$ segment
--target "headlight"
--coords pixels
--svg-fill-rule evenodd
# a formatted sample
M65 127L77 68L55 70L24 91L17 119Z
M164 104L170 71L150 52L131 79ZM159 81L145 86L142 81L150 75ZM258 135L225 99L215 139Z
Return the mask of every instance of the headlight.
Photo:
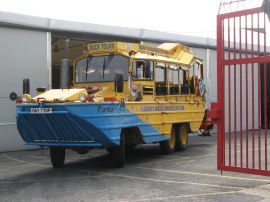
M31 98L31 96L27 94L25 94L21 96L21 99L23 103L27 103L30 102Z
M79 100L82 102L86 102L87 100L87 95L85 93L81 93L79 97Z

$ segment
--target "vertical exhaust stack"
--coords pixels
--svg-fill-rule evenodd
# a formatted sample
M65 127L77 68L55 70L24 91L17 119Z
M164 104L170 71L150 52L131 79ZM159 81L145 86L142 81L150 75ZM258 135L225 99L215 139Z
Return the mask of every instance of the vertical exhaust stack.
M69 89L70 87L70 60L68 59L61 59L61 63L60 78L60 88L63 89Z
M30 94L30 82L28 78L24 78L26 79L23 79L23 94Z
M71 74L70 65L70 60L68 58L68 46L69 40L68 37L65 41L65 50L64 59L61 59L61 63L60 76L60 88L63 89L69 89L70 87Z

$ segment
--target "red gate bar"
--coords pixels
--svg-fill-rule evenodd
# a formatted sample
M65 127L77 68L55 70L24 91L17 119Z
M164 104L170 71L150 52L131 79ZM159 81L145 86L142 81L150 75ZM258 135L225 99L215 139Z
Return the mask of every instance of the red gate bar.
M270 57L267 53L266 42L266 18L261 8L255 8L246 10L223 14L217 16L217 62L218 98L217 103L212 103L212 110L208 113L216 122L218 126L218 145L217 168L221 170L263 175L270 175L270 170L268 170L268 151L267 147L268 143L268 118L267 95L267 82L270 78L270 61ZM264 136L261 133L261 126L263 125ZM260 48L263 44L264 48Z

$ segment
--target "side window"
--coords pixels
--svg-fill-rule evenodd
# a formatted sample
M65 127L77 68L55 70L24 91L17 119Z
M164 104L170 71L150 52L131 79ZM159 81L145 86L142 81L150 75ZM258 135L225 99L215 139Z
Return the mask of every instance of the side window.
M179 69L179 81L181 85L184 83L184 71L181 69Z
M168 79L169 83L173 84L173 75L174 77L173 73L174 73L172 69L170 68L168 68Z
M156 64L155 73L155 77L156 91L156 95L167 95L168 93L168 88L166 82L167 84L166 73L166 67L164 63L158 63Z
M194 76L196 79L196 76L199 80L201 77L201 69L199 64L195 64L194 67Z
M195 93L195 73L196 71L195 64L190 68L189 73L188 79L189 85L189 90L190 92L188 93L193 94Z
M171 65L169 65L168 72L168 80L171 84L176 85L178 85L179 81L178 76L178 71L179 71L178 67Z
M146 63L145 74L145 78L148 79L153 80L154 77L153 72L154 74L153 67L153 61L145 61Z
M168 78L169 90L170 94L179 94L179 68L176 66L172 64L171 63L168 67Z
M133 64L133 69L132 78L137 79L142 79L153 80L153 62L151 61L134 61Z
M138 79L142 79L144 74L145 65L144 61L134 61L133 64L133 69L132 78Z
M203 72L202 70L202 66L201 64L195 63L194 68L194 82L193 80L194 86L194 93L199 94L199 85L201 79L202 81L202 76Z
M181 94L189 94L189 83L188 76L187 76L189 72L185 70L180 69L182 70L180 70L180 74L181 90Z
M194 64L189 70L188 74L188 78L187 78L189 81L192 80L193 74L194 76L193 71L194 73L193 68L194 70Z
M156 67L155 80L157 82L165 82L165 69L166 71L165 67L165 64L163 63L157 63Z

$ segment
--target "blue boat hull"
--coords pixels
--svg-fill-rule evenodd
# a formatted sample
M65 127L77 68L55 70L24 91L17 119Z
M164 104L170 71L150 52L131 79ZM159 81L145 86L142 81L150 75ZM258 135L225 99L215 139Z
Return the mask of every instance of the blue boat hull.
M61 104L37 104L17 105L17 127L19 132L26 144L42 146L53 146L76 147L109 147L121 144L120 143L120 138L121 130L127 128L138 127L142 136L144 143L156 142L169 139L168 137L161 134L150 125L152 124L143 122L135 113L131 113L125 106L124 103L98 103ZM31 108L52 108L52 113L46 114L34 114L31 112Z

